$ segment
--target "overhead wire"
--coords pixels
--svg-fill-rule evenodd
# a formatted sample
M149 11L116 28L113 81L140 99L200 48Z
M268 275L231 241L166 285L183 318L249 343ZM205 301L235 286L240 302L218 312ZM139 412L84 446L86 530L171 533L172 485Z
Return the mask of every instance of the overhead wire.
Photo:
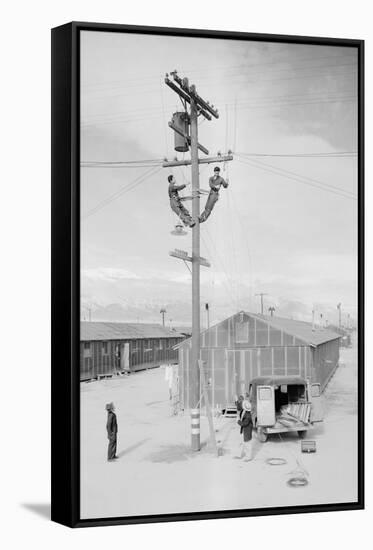
M330 89L322 90L317 92L313 91L310 93L301 93L289 94L264 96L262 95L254 97L249 97L238 102L240 104L244 104L258 100L259 101L264 101L284 99L301 98L316 98L320 97L320 99L341 99L352 96L356 97L355 88L351 90L342 90L339 85L338 88L334 91ZM154 112L154 106L150 107L142 107L119 113L121 115L125 115L129 112L138 114L145 113L150 113ZM215 98L215 101L223 103L227 103L228 101L229 106L233 106L237 101L237 97L236 94L234 98L224 97L219 96ZM98 113L94 116L99 117L111 116L113 113ZM170 107L171 103L167 106Z
M153 167L145 173L139 176L134 180L128 184L127 184L114 193L110 195L104 199L94 207L84 214L82 218L84 220L90 217L115 200L122 196L126 193L132 190L145 181L149 177L154 175L160 171L161 167L154 169Z
M338 152L330 152L308 153L251 153L237 152L238 155L243 156L248 158L257 157L268 157L291 158L336 158L353 157L357 156L358 152L356 151L342 151Z
M209 67L209 74L212 70L216 70L220 71L224 69L236 69L241 70L246 67L250 68L257 67L277 65L283 63L289 64L289 58L287 53L285 58L279 58L273 61L256 63L242 63L235 65L217 65ZM346 60L350 58L357 59L357 53L349 54L342 53L344 55L310 56L297 58L297 62L302 63L305 61L310 61L332 59L336 60L341 59ZM141 76L133 75L128 77L128 82L133 82L137 86L140 80L142 82L152 80L159 75L159 72L153 74L154 76L148 74L148 76L143 76L143 72L141 72ZM193 72L193 74L206 74L206 68L197 69L193 66L188 68L183 67L181 72ZM98 85L111 85L117 82L122 82L120 79L115 81L108 81L105 83L99 82L88 84L83 84L84 87L88 87Z
M278 68L271 71L271 74L277 74L286 71L301 71L313 69L319 70L325 68L338 68L357 64L356 62L332 64L326 64L306 66L302 62L307 61L313 61L325 59L336 59L340 58L345 60L350 57L356 60L356 56L353 55L349 56L337 56L315 57L310 57L296 60L302 63L300 66L292 65L292 61L285 60L274 62L251 64L242 64L234 66L229 65L209 67L208 75L206 75L206 69L201 69L200 71L193 69L185 69L184 72L188 72L193 79L198 75L199 80L205 80L211 78L212 71L219 71L227 69L228 73L223 73L227 76L233 77L236 76L242 76L242 70L257 67L261 69L264 67L274 65L278 66L279 63L287 63L288 67ZM96 91L102 91L102 87L111 89L118 89L136 87L141 86L141 90L149 83L153 83L157 75L134 79L129 78L124 81L117 80L117 81L95 83L89 84L82 84L82 88L88 92L91 88L91 93L95 93L92 88L101 86L101 90ZM255 75L259 73L251 71L251 74ZM233 74L228 72L233 70ZM263 71L260 71L260 75Z
M241 282L242 278L239 273L238 262L236 252L234 227L233 216L230 215L228 218L230 225L231 230L229 231L231 242L230 250L233 257L232 266L234 266L235 276L234 281L235 279L236 308L239 309L240 298L239 287L237 277L238 275ZM228 108L226 104L226 116L225 139L225 152L228 148L228 135L229 121ZM227 198L226 204L228 213L230 214L231 207L230 204L230 193L228 193ZM223 171L225 171L226 163L223 163ZM228 177L228 170L227 172L227 179Z
M319 185L324 187L329 190L344 194L350 196L350 198L357 199L356 195L352 192L341 188L337 186L332 185L313 178L309 178L308 176L301 175L292 171L291 171L261 162L263 161L253 160L252 162L261 166L270 168L286 174L284 175L289 175L297 177L302 179Z
M161 159L157 160L141 161L82 161L80 165L81 167L88 168L141 168L156 167L161 165L162 161Z
M271 108L280 108L311 105L325 105L333 103L352 103L356 102L356 95L345 95L341 96L331 95L317 98L315 94L294 94L286 96L276 96L252 98L242 101L236 101L236 110L241 110ZM83 120L81 127L86 128L96 126L136 122L160 118L162 115L162 109L145 108L119 113L96 115L92 118ZM234 106L234 103L227 103L228 106ZM134 113L139 113L134 116L129 116ZM310 101L304 101L309 97ZM142 112L145 116L140 116Z
M252 258L249 244L247 236L248 230L245 226L241 215L236 204L235 199L234 193L235 192L231 193L233 207L235 211L235 218L238 219L242 229L242 233L245 245L246 245L248 261L249 261L249 280L250 294L253 294L252 271Z
M222 269L223 273L225 277L225 281L223 278L221 281L225 288L232 301L235 302L233 285L231 280L230 280L226 270L219 254L216 247L211 238L209 234L209 236L212 246L215 250L215 254L211 252L210 248L207 244L206 240L201 231L201 239L211 259L215 257L217 261L220 265ZM207 235L207 228L204 228L205 232L205 235Z
M248 258L249 262L249 281L250 295L253 291L252 284L252 259L249 244L247 238L247 231L244 225L235 202L234 192L232 192L232 188L230 188L229 196L231 195L233 207L236 213L236 219L238 219L240 223L242 228L242 232L247 249ZM234 110L234 127L233 131L234 139L234 143L233 150L235 151L236 147L237 135L237 101L235 101ZM229 178L229 170L230 164L228 161L227 176Z
M160 79L160 86L161 100L162 108L164 132L165 142L166 153L167 155L169 150L168 145L168 136L166 124L165 106L164 101L164 95L162 83L162 79Z
M274 167L270 165L265 164L258 161L250 160L242 160L242 157L237 159L240 163L263 170L276 175L279 175L285 178L296 181L315 188L332 193L339 196L352 200L357 200L356 196L349 192L322 182L300 175L296 173Z
M231 277L228 272L225 262L224 262L212 237L207 226L204 226L203 230L206 236L209 240L212 246L215 251L215 255L223 271L228 287L228 292L231 296L232 302L236 303L235 291L233 281ZM203 238L202 232L200 237L206 242Z
M150 107L143 108L145 107L143 107L139 109L131 110L131 113L135 113L148 112L149 114L154 112L154 106ZM322 92L317 92L312 94L312 96L321 95L326 92L320 91ZM105 116L110 116L110 114L105 115L105 114L100 115L98 114L97 113L96 117ZM334 93L339 92L340 92L341 88L339 85L338 87ZM217 101L226 101L226 98L222 99L220 98L216 98ZM140 90L136 90L136 93L132 94L137 97L138 97L139 91ZM303 94L293 94L293 96L296 95L302 95L303 98ZM300 68L298 69L300 70L304 70L304 67ZM123 97L123 94L120 94L120 97ZM317 75L320 75L319 71L318 71ZM266 100L270 99L271 98L267 97ZM298 73L297 78L299 78L299 74ZM262 99L262 95L261 97L257 99ZM127 113L121 113L124 115ZM292 96L288 96L286 97L290 97ZM326 74L329 74L329 70L328 73ZM285 69L288 70L290 69ZM241 77L241 72L240 75Z

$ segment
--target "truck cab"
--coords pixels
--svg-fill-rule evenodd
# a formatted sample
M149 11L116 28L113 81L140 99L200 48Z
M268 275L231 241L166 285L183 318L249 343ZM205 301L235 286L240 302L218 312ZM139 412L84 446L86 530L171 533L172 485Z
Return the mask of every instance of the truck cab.
M305 437L307 431L314 427L314 423L322 421L324 415L320 384L310 382L302 377L294 376L274 376L270 377L257 377L252 380L249 387L249 396L252 406L252 415L254 426L257 430L258 438L263 442L267 440L269 434L291 432L297 432L300 438Z

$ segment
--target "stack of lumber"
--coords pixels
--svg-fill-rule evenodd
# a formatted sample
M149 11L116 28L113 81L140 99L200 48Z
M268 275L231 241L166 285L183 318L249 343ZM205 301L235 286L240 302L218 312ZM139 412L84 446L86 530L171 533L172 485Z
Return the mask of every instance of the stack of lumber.
M281 408L280 414L276 421L280 422L283 425L287 427L291 427L295 424L301 422L304 424L308 424L311 408L311 403L291 403Z

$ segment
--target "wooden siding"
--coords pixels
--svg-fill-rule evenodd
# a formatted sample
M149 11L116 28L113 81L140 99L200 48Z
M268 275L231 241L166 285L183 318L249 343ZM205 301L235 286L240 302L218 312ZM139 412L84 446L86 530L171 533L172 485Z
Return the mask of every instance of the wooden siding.
M156 338L158 339L126 340L98 341L84 342L80 342L80 380L87 380L118 373L124 370L121 366L119 353L123 354L123 344L129 344L129 371L136 371L159 366L164 363L174 363L178 362L178 351L171 348L183 340L180 338Z
M235 395L243 394L249 389L249 385L252 379L259 376L284 375L291 375L307 377L307 363L309 366L311 359L309 346L303 346L279 347L256 347L245 349L223 349L217 348L201 349L201 358L204 362L205 374L209 384L208 389L209 401L222 409L228 404L234 403ZM180 391L180 400L184 408L189 408L189 372L190 366L187 351L188 347L181 351L182 358L179 363Z
M201 340L201 358L205 363L206 378L209 382L208 390L210 402L213 406L221 409L234 402L235 395L244 394L248 389L250 381L255 377L276 375L300 376L320 383L323 389L338 364L339 356L339 340L334 340L321 344L317 348L313 348L305 342L282 330L272 327L265 321L240 313L205 331ZM180 398L183 408L189 408L189 392L191 339L182 343L179 349L179 360Z
M338 365L339 359L339 348L338 341L334 340L320 345L312 351L312 370L311 379L313 382L317 382L321 384L321 388L323 391Z

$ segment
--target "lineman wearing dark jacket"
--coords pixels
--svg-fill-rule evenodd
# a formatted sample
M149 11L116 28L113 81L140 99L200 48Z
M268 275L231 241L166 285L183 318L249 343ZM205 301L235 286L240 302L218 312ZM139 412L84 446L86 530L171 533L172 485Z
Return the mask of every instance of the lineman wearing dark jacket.
M192 228L195 224L189 212L183 205L181 201L181 197L179 195L179 191L185 188L186 186L185 184L177 185L174 176L170 175L168 179L169 184L168 191L170 202L171 209L178 215L184 224Z
M107 422L106 426L107 432L107 436L109 441L108 446L108 455L107 459L109 461L119 458L116 456L117 442L117 433L118 431L116 414L114 413L115 408L113 403L106 404L106 409L108 412Z
M220 175L220 168L215 166L214 170L214 174L209 180L210 192L208 196L204 211L202 213L199 218L200 224L207 220L211 213L219 197L219 191L221 187L227 188L228 184Z
M252 433L253 425L251 413L251 404L249 400L245 399L242 403L242 409L238 423L240 426L240 433L243 434L243 442L241 454L241 458L246 458L247 462L248 461L252 460Z

